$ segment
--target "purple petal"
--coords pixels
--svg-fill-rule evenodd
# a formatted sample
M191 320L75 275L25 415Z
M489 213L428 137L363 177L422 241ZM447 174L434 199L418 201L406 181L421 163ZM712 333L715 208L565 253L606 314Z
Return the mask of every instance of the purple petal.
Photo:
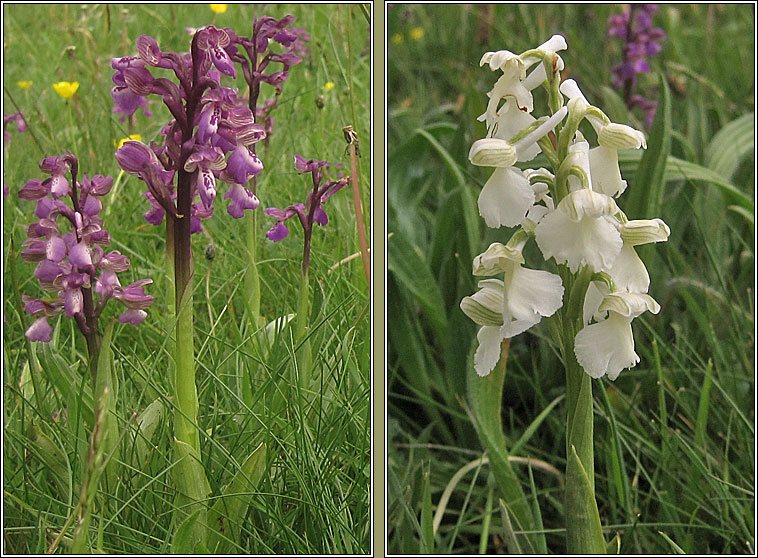
M61 261L66 256L67 248L65 241L60 237L56 236L52 236L46 241L45 252L45 257L50 260L56 263Z
M39 179L31 179L19 190L18 197L25 200L39 200L45 197L49 191Z
M63 274L63 268L50 260L45 259L40 261L35 270L34 275L42 284L52 285L53 281Z
M94 196L88 196L81 210L82 214L91 217L97 215L102 209L102 204L98 198Z
M26 330L25 335L30 341L43 342L50 342L51 338L52 328L47 321L47 316L42 316L33 322L33 324Z
M268 232L267 230L266 237L270 240L276 242L281 240L288 235L288 229L283 222L277 222Z
M57 199L67 195L69 192L69 184L66 178L61 174L53 174L50 178L48 183L52 197Z
M133 325L137 325L141 323L147 317L147 313L143 310L137 309L129 309L118 317L119 323L127 323Z
M92 268L92 257L90 249L86 243L82 241L69 250L69 262L79 270L83 271Z
M224 196L225 199L231 199L231 202L227 209L229 214L235 218L241 218L244 214L245 209L255 210L259 204L258 198L245 188L239 184L231 184Z
M110 270L116 272L122 272L128 270L130 266L130 262L129 258L123 255L119 251L115 250L105 254L100 263L100 267L106 270Z
M251 176L255 176L263 170L263 165L256 155L252 154L244 145L238 145L229 157L226 168L226 173L238 184L246 184Z
M64 289L63 297L64 301L64 312L68 318L72 318L77 314L81 314L83 311L83 294L79 288L72 289Z
M314 221L320 225L326 225L328 222L328 218L326 213L321 207L317 207L314 212Z
M95 287L95 292L101 297L101 301L106 300L112 297L114 288L120 287L120 283L115 272L106 268L96 280Z
M196 183L202 202L206 208L212 208L216 195L216 184L215 177L212 171L208 169L200 169L197 175L197 181Z

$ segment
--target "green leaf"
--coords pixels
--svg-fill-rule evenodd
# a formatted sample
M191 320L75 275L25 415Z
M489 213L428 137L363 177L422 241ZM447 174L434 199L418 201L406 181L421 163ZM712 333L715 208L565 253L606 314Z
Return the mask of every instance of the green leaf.
M617 555L620 554L621 542L621 538L619 533L616 534L608 543L606 547L606 554L613 554Z
M595 496L586 472L577 454L575 446L571 445L567 464L566 481L566 495L565 508L567 532L567 549L570 554L605 554L607 548L603 535Z
M202 544L204 527L198 523L202 510L198 509L181 523L174 534L171 549L171 554L194 554L198 545Z
M420 524L421 528L421 544L420 553L425 554L434 554L434 539L433 518L430 479L430 473L427 465L427 467L423 472L423 492Z
M519 479L508 459L509 455L501 421L501 405L505 374L505 368L501 362L488 376L480 377L472 367L468 365L468 395L471 417L482 444L487 452L494 477L502 496L521 531L533 531L535 526L530 506ZM536 542L543 534L532 534L528 536L519 534L519 544L530 552L542 545Z
M721 176L710 169L669 155L667 159L665 182L682 181L700 181L716 185L728 201L753 212L754 202L751 198ZM627 176L635 175L631 171L642 156L639 151L631 150L619 151L619 161L622 173Z
M204 472L203 466L196 451L190 445L175 438L174 442L175 458L176 463L172 470L172 474L177 493L176 497L177 517L184 518L193 514L198 510L202 510L198 529L205 529L206 521L204 501L210 492L210 488ZM206 539L204 534L201 540Z
M33 451L45 465L48 475L56 485L60 492L61 499L65 501L70 501L72 488L69 469L66 456L64 452L56 442L45 434L35 424L32 428L32 437L33 443L31 447Z
M679 546L669 537L664 533L660 531L658 533L668 542L676 554L686 554L686 552Z
M725 179L730 179L738 167L741 159L754 152L754 129L755 117L754 113L750 112L728 123L715 134L706 149L705 160L706 166Z
M162 400L156 399L141 413L137 419L137 432L135 437L136 457L141 465L145 464L152 452L150 443L159 424L163 417L164 408Z
M695 431L695 445L700 448L704 448L710 398L710 392L712 381L712 374L713 364L709 359L705 372L705 378L701 389L697 415L697 419Z
M500 498L499 503L503 525L503 529L507 547L510 554L522 554L524 553L520 547L519 540L514 531L510 518L510 514L504 501Z
M251 493L256 490L266 470L266 446L262 441L246 460L226 487L222 489L222 495L208 512L208 525L211 530L209 541L209 547L215 553L222 552L230 546L228 539L235 541L239 539L239 521L243 518L247 506L251 498Z
M447 320L440 292L435 278L432 274L419 248L409 243L401 234L397 233L387 240L388 246L388 269L394 276L398 283L408 290L419 303L430 321L438 337L443 337Z
M59 392L62 400L68 404L75 401L82 403L78 407L86 424L92 425L94 418L94 402L90 383L76 372L76 367L69 364L58 354L54 350L51 343L43 343L40 359L40 365L47 375L51 382ZM70 421L76 421L75 417L69 416Z
M664 75L659 75L659 85L660 96L655 118L647 143L647 147L641 159L628 200L627 211L630 218L636 219L658 214L662 202L665 183L665 174L667 159L670 150L671 136L671 113L670 92Z

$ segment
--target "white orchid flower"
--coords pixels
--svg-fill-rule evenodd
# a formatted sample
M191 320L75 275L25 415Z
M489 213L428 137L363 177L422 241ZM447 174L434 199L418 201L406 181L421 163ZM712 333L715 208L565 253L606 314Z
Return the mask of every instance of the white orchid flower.
M585 326L575 337L574 350L577 361L592 378L600 378L607 373L609 379L615 380L623 369L632 367L641 360L634 350L634 340L631 325L633 319L646 311L656 314L660 311L660 306L649 294L618 292L604 296L598 312L607 313L607 317L601 321Z
M522 232L523 238L508 246L493 242L486 251L475 258L473 265L473 275L495 275L503 272L504 278L502 282L480 282L481 291L471 297L465 297L461 303L462 310L473 320L484 327L499 327L497 336L492 330L480 333L479 359L475 354L475 368L480 375L487 375L496 365L500 342L504 339L514 337L535 325L544 317L551 316L562 306L563 288L560 277L547 271L527 269L522 267L524 260L521 252L527 236ZM499 310L499 317L495 318L493 314Z
M612 218L619 210L613 199L604 194L595 192L588 188L583 188L570 193L561 200L556 209L543 217L535 229L536 241L545 259L554 257L557 263L568 265L572 273L576 273L581 266L587 265L594 271L602 271L610 269L618 256L623 244L620 234L616 227Z
M646 148L646 141L643 133L626 125L613 123L600 111L589 104L574 80L568 79L561 84L560 91L569 99L568 106L570 111L580 110L593 127L597 135L599 145L589 151L589 161L595 190L613 197L619 196L627 188L627 182L621 178L618 160L618 150L623 149L631 149Z
M543 57L560 50L565 50L567 46L565 39L559 35L555 35L550 39L536 48L526 52L526 56L520 56L506 50L485 53L480 60L480 66L488 64L492 71L501 70L503 74L488 94L489 99L487 110L478 117L478 121L485 121L488 129L491 129L493 124L507 107L498 108L502 99L507 99L506 106L510 101L515 106L515 110L528 114L533 111L533 98L531 91L541 85L547 78L544 66L540 63L536 69L527 77L526 70L534 64L542 61ZM562 70L564 66L562 59L557 57L556 66L558 70Z
M495 171L486 182L479 196L478 203L479 212L489 227L496 228L503 226L511 227L518 225L535 202L535 195L529 181L521 170L513 166L518 161L534 155L540 151L536 143L539 139L551 131L565 116L567 108L563 107L544 122L531 125L532 130L524 129L507 139L485 138L478 140L472 145L469 155L470 160L474 165L496 167Z

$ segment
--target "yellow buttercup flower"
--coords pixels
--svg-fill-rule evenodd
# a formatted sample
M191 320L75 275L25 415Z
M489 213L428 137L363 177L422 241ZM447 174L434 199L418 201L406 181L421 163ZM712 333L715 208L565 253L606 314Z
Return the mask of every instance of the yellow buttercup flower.
M141 135L137 134L131 134L131 135L118 141L114 140L113 143L116 148L119 149L128 141L133 140L137 141L141 141L142 139Z
M62 97L65 99L72 97L75 94L79 87L79 82L69 82L64 81L53 84L54 90Z
M17 84L20 87L24 89L29 89L32 85L32 81L18 81Z
M329 91L335 87L335 85L333 82L329 81L325 83L324 88L325 91Z
M410 34L411 39L416 40L417 40L421 39L424 35L424 31L422 28L419 27L411 29Z
M227 4L210 4L210 9L215 13L225 13L227 10Z
M397 33L392 36L391 41L395 44L400 44L403 42L403 38L402 34L398 33Z

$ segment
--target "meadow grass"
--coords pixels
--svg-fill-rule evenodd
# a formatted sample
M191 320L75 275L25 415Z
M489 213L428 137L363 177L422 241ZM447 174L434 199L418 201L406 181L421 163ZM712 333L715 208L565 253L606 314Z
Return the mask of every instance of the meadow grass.
M662 304L661 313L634 321L636 348L642 362L613 381L594 381L596 493L606 541L617 535L621 553L754 553L755 420L754 317L754 124L753 7L746 5L662 5L653 22L668 33L661 52L654 60L652 73L639 82L650 98L662 98L657 72L663 75L671 96L670 148L662 197L647 204L650 212L629 218L662 217L672 230L670 241L640 250L651 277L651 295ZM606 18L621 11L621 5L393 5L387 9L388 67L388 316L388 550L396 554L505 552L509 532L497 506L500 495L467 412L466 377L472 367L476 327L459 309L459 300L477 290L470 262L492 242L506 242L508 233L484 227L475 202L489 172L468 164L468 147L486 132L476 117L483 112L495 75L478 64L483 52L505 49L518 53L542 43L555 33L565 35L568 45L562 78L575 78L590 102L604 109L613 120L643 129L641 114L628 111L612 87L611 68L620 62L620 41L606 37ZM512 340L503 393L502 425L519 476L540 520L550 553L565 552L563 490L566 426L563 367L546 330L539 326ZM619 202L626 209L629 196L652 197L638 156L624 156L620 164L629 188ZM535 250L526 261L542 258Z
M159 100L151 104L152 117L138 111L133 121L121 122L112 111L110 58L136 54L135 39L145 33L155 38L163 50L187 51L191 39L184 28L215 24L249 36L255 15L297 16L293 25L310 31L310 54L291 71L274 118L274 133L257 151L266 168L258 177L258 264L262 293L261 311L266 323L296 312L303 233L293 225L290 236L274 245L263 236L274 221L260 212L266 206L284 207L303 200L311 184L294 170L293 154L340 163L349 174L342 127L350 123L360 136L363 156L358 166L367 226L370 220L370 67L367 11L356 5L229 5L227 13L214 14L207 5L4 5L4 114L22 110L30 128L25 134L14 133L4 152L4 182L11 189L3 208L4 322L4 552L43 553L58 540L56 552L67 550L73 530L61 534L78 501L81 486L93 403L86 384L86 349L71 320L55 319L53 342L28 345L22 332L31 322L18 304L19 293L41 296L31 265L18 257L26 225L33 221L34 205L15 196L28 179L41 177L37 164L44 157L69 150L78 155L81 173L112 175L117 186L105 199L105 224L113 238L112 246L131 258L131 268L120 281L154 278L147 291L157 298L140 327L115 325L113 348L117 381L116 420L122 437L118 452L105 457L115 463L116 474L100 484L90 529L91 548L98 552L144 554L172 550L174 500L171 417L174 411L167 344L171 326L166 298L163 228L147 224L141 215L149 208L140 181L121 172L114 157L114 142L136 132L147 142L156 137L170 116ZM268 453L264 478L245 498L232 549L238 553L368 553L370 546L370 357L369 294L360 258L334 266L359 250L352 200L347 190L329 199L329 223L314 232L311 260L311 335L315 388L303 394L289 374L298 345L289 326L266 338L245 317L243 277L246 265L244 225L217 205L215 214L193 238L196 366L202 453L213 502L257 445L265 441ZM60 80L80 82L80 90L65 102L50 87ZM243 385L252 385L252 399L244 400ZM18 86L17 81L32 81L29 90ZM245 82L239 77L236 85L244 95ZM274 94L265 84L262 99Z

